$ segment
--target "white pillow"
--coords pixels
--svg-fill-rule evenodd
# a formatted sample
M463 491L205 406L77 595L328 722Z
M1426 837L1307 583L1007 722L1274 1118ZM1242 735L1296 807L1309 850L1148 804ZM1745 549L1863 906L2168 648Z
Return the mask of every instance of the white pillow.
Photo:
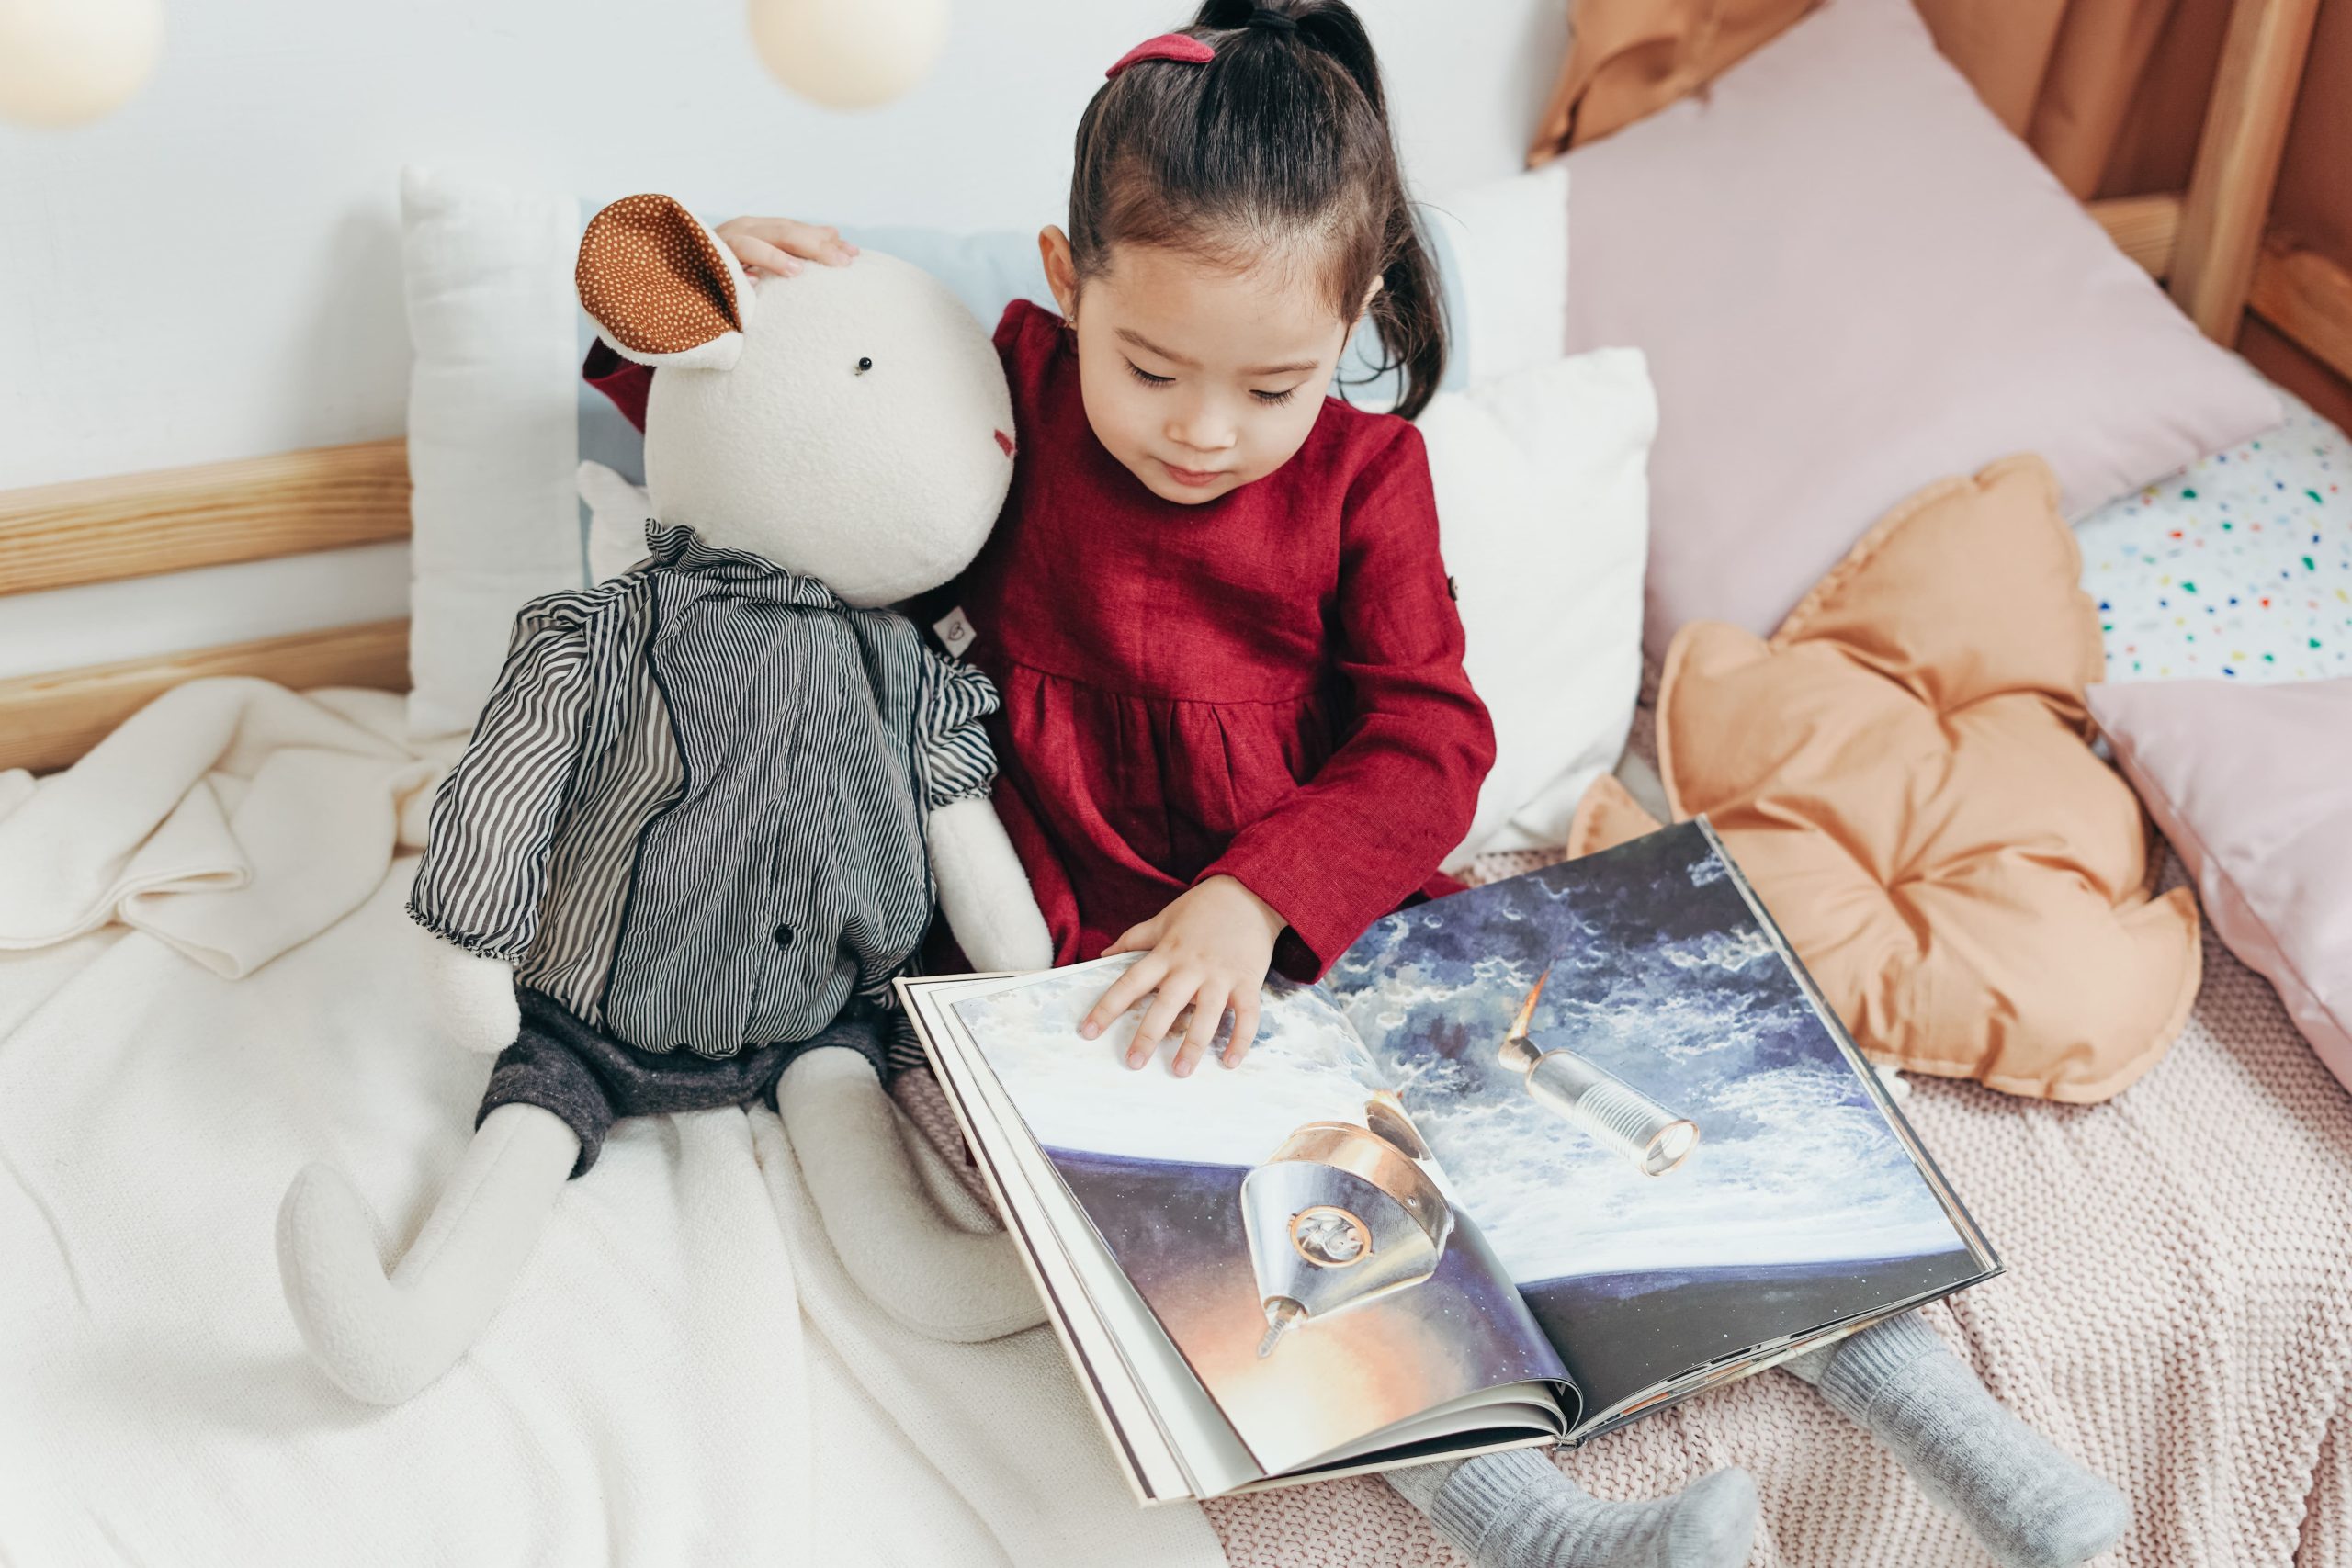
M408 455L412 480L411 731L420 738L469 731L503 661L515 612L533 596L582 584L580 520L573 485L577 444L574 382L578 370L571 273L579 232L576 203L409 168L402 173L402 257L413 360L408 416Z
M1614 765L1625 742L1639 686L1644 579L1648 531L1647 457L1658 414L1642 352L1614 347L1557 360L1435 399L1418 422L1428 449L1447 568L1454 579L1466 637L1465 670L1494 719L1498 759L1482 790L1471 832L1445 864L1452 871L1481 853L1562 845L1577 801L1594 778Z
M1449 322L1456 351L1465 357L1475 385L1553 363L1566 353L1567 341L1569 165L1556 159L1542 168L1476 186L1422 208L1442 257L1457 259L1450 301L1458 318Z

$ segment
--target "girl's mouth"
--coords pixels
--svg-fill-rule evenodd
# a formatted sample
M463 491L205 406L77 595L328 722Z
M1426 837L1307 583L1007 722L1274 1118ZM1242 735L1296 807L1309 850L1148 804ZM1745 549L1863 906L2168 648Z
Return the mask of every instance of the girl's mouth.
M1179 484L1193 488L1206 488L1226 477L1222 470L1200 470L1189 469L1159 460L1169 476Z

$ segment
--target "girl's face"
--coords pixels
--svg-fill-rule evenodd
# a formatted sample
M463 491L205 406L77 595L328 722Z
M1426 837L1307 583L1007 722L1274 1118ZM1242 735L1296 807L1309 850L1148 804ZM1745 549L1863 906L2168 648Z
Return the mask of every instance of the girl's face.
M1306 268L1267 267L1241 274L1210 265L1181 251L1128 244L1113 250L1109 265L1086 281L1081 307L1068 240L1051 226L1039 236L1047 276L1065 318L1075 322L1083 401L1094 434L1154 495L1185 505L1212 501L1273 471L1295 455L1314 426L1346 340L1348 324L1335 319Z

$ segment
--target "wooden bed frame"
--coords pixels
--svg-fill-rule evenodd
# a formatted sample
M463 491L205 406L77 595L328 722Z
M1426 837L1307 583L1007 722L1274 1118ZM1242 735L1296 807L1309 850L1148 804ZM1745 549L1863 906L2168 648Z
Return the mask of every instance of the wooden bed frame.
M2165 283L2173 298L2205 334L2231 346L2248 308L2338 373L2352 379L2352 276L2320 254L2299 251L2264 230L2319 0L2236 0L2188 191L2091 203L2091 210L2123 251ZM409 534L409 487L403 441L396 439L0 493L0 596L397 540ZM0 767L64 767L154 695L192 676L257 675L296 689L335 684L406 689L409 625L395 620L191 650L182 653L0 681Z

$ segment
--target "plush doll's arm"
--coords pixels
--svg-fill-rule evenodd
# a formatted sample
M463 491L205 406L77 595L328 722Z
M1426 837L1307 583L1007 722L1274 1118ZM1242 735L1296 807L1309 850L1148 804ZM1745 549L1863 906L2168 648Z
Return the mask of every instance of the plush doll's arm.
M412 977L426 1005L435 1039L471 1053L495 1055L515 1042L521 1026L512 962L467 951L413 922L403 938L412 949L395 959Z
M443 782L434 801L426 852L414 883L408 911L424 929L480 958L511 964L528 952L537 937L547 857L576 770L594 695L595 671L581 617L597 592L551 595L526 607L519 619L507 660L466 751Z
M981 720L999 705L996 691L985 676L967 664L933 658L923 702L916 759L927 809L926 837L942 912L966 957L980 971L1044 969L1053 963L1052 941L1022 865L988 797L996 766Z
M942 910L965 956L980 971L1030 971L1052 966L1053 942L1023 871L1002 826L986 797L965 797L933 809L928 818L929 849Z

